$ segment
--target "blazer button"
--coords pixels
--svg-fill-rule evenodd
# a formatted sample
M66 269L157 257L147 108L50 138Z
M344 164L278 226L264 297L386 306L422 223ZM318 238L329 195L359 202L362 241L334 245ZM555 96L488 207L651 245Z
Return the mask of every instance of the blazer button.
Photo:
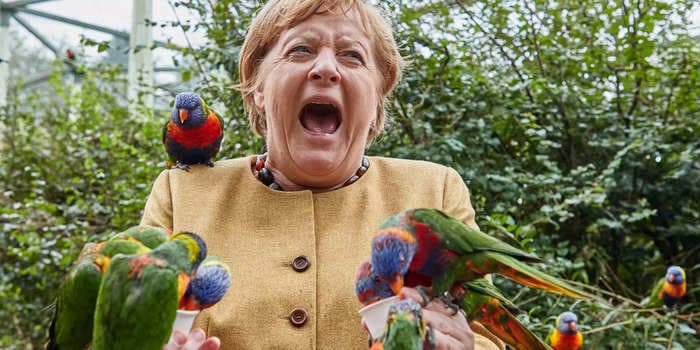
M296 308L291 311L291 312L289 316L289 320L292 325L296 327L300 327L304 325L308 319L308 315L307 311L303 308Z
M297 257L293 260L292 265L293 269L297 272L303 272L308 269L310 263L307 257L302 255Z

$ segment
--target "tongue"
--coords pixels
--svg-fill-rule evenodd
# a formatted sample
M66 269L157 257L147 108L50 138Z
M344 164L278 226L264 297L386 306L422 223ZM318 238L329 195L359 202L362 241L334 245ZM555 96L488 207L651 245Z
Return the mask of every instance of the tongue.
M305 108L301 116L301 124L307 129L314 132L321 133L331 134L336 131L338 124L338 118L337 111L333 108L314 107Z

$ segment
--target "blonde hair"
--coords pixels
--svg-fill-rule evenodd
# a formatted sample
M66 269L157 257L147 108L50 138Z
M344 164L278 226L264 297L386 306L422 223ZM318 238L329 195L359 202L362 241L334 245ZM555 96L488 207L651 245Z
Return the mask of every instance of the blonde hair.
M376 119L372 124L368 137L369 143L383 130L385 121L385 100L400 78L403 61L393 36L391 25L381 13L379 9L360 0L270 0L263 7L251 23L240 53L239 62L240 83L238 87L243 95L244 108L248 114L250 125L257 134L265 136L267 127L264 114L256 108L253 95L262 80L260 66L268 52L283 31L296 25L313 15L318 13L333 12L346 13L353 9L358 10L365 31L373 44L375 57L382 82Z

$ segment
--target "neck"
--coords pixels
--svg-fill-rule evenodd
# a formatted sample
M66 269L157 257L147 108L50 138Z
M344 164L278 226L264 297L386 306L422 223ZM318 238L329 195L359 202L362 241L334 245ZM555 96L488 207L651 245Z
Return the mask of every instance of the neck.
M294 180L288 176L277 167L275 166L274 161L269 158L265 155L262 155L257 158L254 168L254 173L256 177L269 187L276 190L291 191L309 190L315 193L328 192L348 185L354 182L365 173L369 166L368 160L364 156L356 163L358 163L349 174L345 174L338 177L338 180L333 180L318 184L308 183L298 180ZM266 171L270 173L272 177L263 176L261 177L259 171L262 167L262 172Z

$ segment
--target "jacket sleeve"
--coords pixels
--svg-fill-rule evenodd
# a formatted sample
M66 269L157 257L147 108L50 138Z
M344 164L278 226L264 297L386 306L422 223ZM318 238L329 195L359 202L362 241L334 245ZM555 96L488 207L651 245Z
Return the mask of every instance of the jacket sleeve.
M147 200L142 219L141 220L141 225L158 226L171 231L173 230L173 210L171 190L170 185L169 170L165 170L159 174L154 183L150 194Z
M443 197L443 210L450 215L461 220L470 227L478 230L479 228L475 220L475 211L471 203L469 190L456 170L448 168L446 173ZM505 345L498 338L477 322L471 322L470 326L474 334L475 350L500 350L505 349ZM486 275L487 279L491 282L490 275Z
M445 178L445 183L443 197L443 211L456 218L462 221L471 228L478 229L479 228L475 220L475 212L472 206L470 196L469 190L456 170L447 167Z

